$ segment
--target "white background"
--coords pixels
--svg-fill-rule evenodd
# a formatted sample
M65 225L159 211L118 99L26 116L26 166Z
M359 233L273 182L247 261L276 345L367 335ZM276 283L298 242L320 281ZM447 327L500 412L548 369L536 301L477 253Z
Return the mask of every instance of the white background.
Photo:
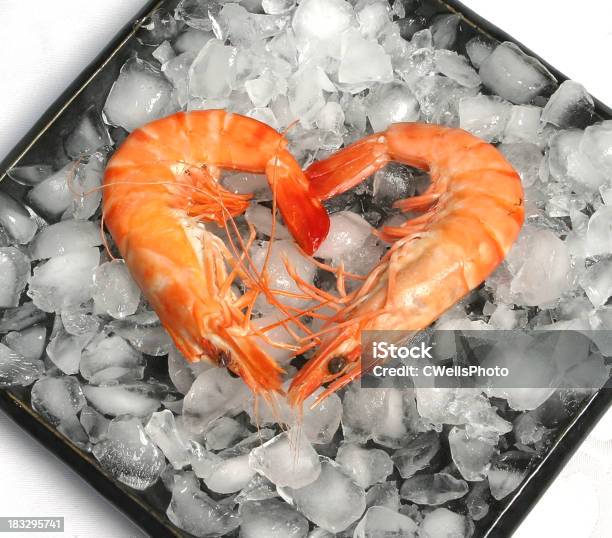
M146 1L138 0L0 0L0 159L5 155L54 100ZM612 51L612 3L607 0L584 0L578 3L548 0L463 0L467 5L521 41L569 76L583 83L591 93L612 106L612 79L609 56ZM20 430L0 412L0 516L64 516L66 520L66 535L91 538L143 536L139 530L76 475ZM612 412L609 412L515 534L515 538L554 536L558 538L601 538L612 535Z

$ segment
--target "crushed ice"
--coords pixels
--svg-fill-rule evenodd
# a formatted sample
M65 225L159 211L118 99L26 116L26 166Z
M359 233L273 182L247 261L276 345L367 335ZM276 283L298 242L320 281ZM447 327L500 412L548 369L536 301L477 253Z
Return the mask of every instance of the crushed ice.
M513 45L475 36L458 49L464 22L456 15L430 16L410 2L375 0L269 0L234 3L182 0L174 13L159 12L144 22L137 35L142 51L124 63L100 110L90 106L63 140L64 160L13 167L7 180L28 191L21 199L10 189L0 191L0 387L31 391L32 409L79 447L91 451L107 474L135 489L167 488L167 516L175 525L196 536L234 535L306 538L383 536L468 537L493 504L516 489L587 392L570 389L509 389L492 385L487 391L452 389L360 389L356 384L310 408L320 391L311 396L299 418L281 397L271 405L255 400L242 381L206 363L189 364L174 347L121 260L111 259L101 247L110 237L100 236L100 187L105 161L113 146L136 127L179 110L222 108L254 117L286 132L291 149L304 165L396 121L430 121L463 128L498 146L521 176L526 193L527 223L505 262L486 283L440 319L439 328L531 328L612 329L612 121L597 122L594 102L584 87L572 80L558 84L551 72ZM371 233L383 223L402 222L390 203L423 191L427 177L406 167L391 164L368 182L327 202L332 228L316 257L353 274L368 274L387 247ZM560 372L572 380L596 382L608 376L612 342L603 335L570 348L559 346L554 357L530 363L529 372L545 380ZM254 201L238 224L255 226L258 236L251 253L256 267L263 264L272 232L271 193L264 176L237 171L222 175L223 186L236 193L254 193ZM336 285L296 249L279 219L268 270L271 287L300 294L283 261L288 258L304 282L328 289ZM272 325L282 317L275 306L260 297L255 307L254 325ZM290 352L261 344L292 373ZM282 325L267 332L279 343L294 342ZM508 350L494 348L485 360L497 365L507 359ZM294 308L307 308L309 300L283 296L280 301Z

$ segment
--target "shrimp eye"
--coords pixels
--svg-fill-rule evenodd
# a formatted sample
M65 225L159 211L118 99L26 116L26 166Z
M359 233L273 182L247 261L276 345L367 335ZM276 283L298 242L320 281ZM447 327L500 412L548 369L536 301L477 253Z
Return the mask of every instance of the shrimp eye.
M227 368L229 365L231 361L231 357L230 353L224 350L220 350L217 355L217 359L220 367L222 367Z
M337 374L341 372L347 364L347 359L343 356L337 356L333 358L328 362L328 370L330 374Z

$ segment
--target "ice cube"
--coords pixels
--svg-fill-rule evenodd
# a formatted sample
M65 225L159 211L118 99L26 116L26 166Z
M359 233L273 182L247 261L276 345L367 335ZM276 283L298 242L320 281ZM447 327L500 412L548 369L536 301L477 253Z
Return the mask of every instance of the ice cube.
M394 481L382 482L384 483L375 484L370 488L368 489L366 497L367 507L378 506L383 506L395 512L399 511L400 501L399 492Z
M120 319L133 314L136 312L140 299L140 290L132 278L126 264L123 260L114 260L104 263L95 269L94 276L94 283L93 296L95 308L97 312L110 315L112 317Z
M466 44L466 51L469 58L474 67L478 69L486 58L492 53L494 46L492 43L479 36L477 36L469 40Z
M42 321L46 320L47 315L36 307L30 300L18 307L5 309L0 319L0 333L3 333L11 331L20 331Z
M88 401L98 410L104 414L112 416L127 415L132 415L138 417L143 417L148 415L157 410L160 406L160 396L158 388L153 385L142 382L133 382L135 383L102 386L84 385L83 391Z
M36 325L25 329L20 332L10 332L1 340L4 344L23 357L28 360L35 360L40 359L45 348L46 336L46 328L41 325Z
M387 447L392 448L397 448L403 445L408 434L417 428L418 416L414 393L412 390L406 390L391 388L386 390L385 404L384 411L380 417L373 434L374 441Z
M30 261L19 249L12 247L0 247L0 308L14 307L18 306L21 295L30 276Z
M175 346L171 346L168 356L168 362L169 376L177 390L183 394L187 394L193 382L202 371L212 368L214 367L209 361L203 360L195 362L188 362L182 354L177 350Z
M513 105L505 129L502 141L508 143L522 142L537 143L542 109L539 107L528 105Z
M28 203L41 214L51 219L56 220L69 208L75 197L74 193L71 191L70 186L76 177L79 166L78 162L70 162L62 168L39 183L27 193L27 197ZM32 238L36 230L34 225L30 239ZM29 225L31 229L33 225Z
M44 363L36 359L29 359L24 357L3 343L0 343L0 387L4 388L14 386L28 386L44 374Z
M172 497L166 513L171 522L180 528L197 537L223 536L231 532L239 526L239 518L232 511L227 504L222 504L215 501L199 489L196 481L191 480L187 481L177 480L172 489Z
M471 490L465 499L465 503L469 514L473 520L478 521L484 518L489 513L489 505L491 501L490 490L489 492L488 482L486 481L477 482L473 484Z
M255 107L266 107L276 95L276 89L277 85L273 77L265 74L262 74L256 78L247 80L244 85L251 101Z
M295 5L295 0L262 0L261 5L265 13L274 15L287 13L292 10Z
M605 254L612 253L612 206L608 206L602 205L595 211L589 220L586 234L587 244L586 249L590 255Z
M542 425L539 421L536 414L538 410L531 412L520 413L514 421L514 431L517 441L524 445L531 445L540 442L548 432L547 428Z
M287 25L289 21L289 17L285 15L278 15L255 13L251 13L241 5L230 3L225 3L219 14L219 28L213 28L218 38L221 39L228 38L233 45L248 47L255 46L263 39L273 37L281 33ZM256 7L260 11L260 4Z
M488 473L488 478L490 490L492 495L496 500L500 500L504 498L517 488L527 475L527 471L531 458L528 454L518 451L510 451L501 455L496 462L493 463Z
M462 86L473 88L480 86L480 78L474 69L468 63L465 57L461 56L454 52L446 50L437 50L435 53L435 63L437 71L457 82Z
M316 117L325 104L325 99L323 93L322 78L326 76L319 66L308 63L302 65L299 70L294 73L289 80L288 97L289 108L292 116L300 120L300 124L306 128L310 128Z
M163 74L173 84L172 99L176 101L181 108L185 107L189 99L188 82L189 84L189 69L195 58L198 51L194 52L188 52L182 53L163 64L161 69Z
M208 2L204 3L199 0L181 0L178 4L175 10L174 16L177 21L184 21L189 27L205 31L210 31L212 26L209 9L211 6Z
M356 93L376 82L381 83L388 83L393 81L393 71L390 58L381 45L374 41L364 38L358 30L349 28L342 34L340 63L338 73L338 79L340 83L349 85L352 89L352 93Z
M556 78L537 60L527 55L516 45L510 42L504 42L497 46L493 52L482 62L479 73L484 85L494 93L516 104L528 104L537 96L556 86Z
M439 435L433 430L419 434L398 450L393 454L392 459L402 478L409 478L419 471L429 466L431 461L438 451L440 447Z
M521 178L521 182L524 188L530 187L535 183L539 176L539 171L543 157L541 151L536 145L527 143L506 143L498 145L498 148L504 155L513 167L519 174Z
M142 379L144 371L144 361L142 355L131 347L124 339L117 335L109 336L103 333L89 343L82 354L80 365L80 374L92 384L97 385L105 384L115 381L132 381Z
M99 226L92 221L74 220L64 220L52 225L41 229L35 237L31 246L31 256L32 260L46 259L97 246L102 245L101 232Z
M243 172L232 172L222 177L221 182L222 186L231 192L242 194L253 194L255 199L264 201L273 199L266 176L261 174L254 174Z
M321 457L321 473L316 481L300 489L289 489L289 493L299 511L315 524L333 533L337 533L344 530L360 518L366 507L366 496L364 490L350 478L342 472L339 466L327 458Z
M262 108L254 108L247 111L245 115L254 119L271 127L276 130L279 130L278 122L272 110L266 106Z
M198 442L194 440L188 440L188 455L192 468L196 475L200 478L206 479L210 477L215 466L222 461L222 458L216 454L206 449Z
M315 266L299 252L292 240L278 240L273 243L266 270L268 279L267 283L270 290L282 290L293 293L303 295L303 291L287 271L286 261L299 277L309 284L313 283L316 270ZM251 252L253 263L258 272L262 271L269 246L268 241L262 241L252 247ZM296 298L276 295L278 301L282 304L302 309L308 305L309 299ZM274 312L274 307L270 304L265 296L259 295L254 308L265 315Z
M170 104L171 86L157 69L150 64L138 58L131 58L122 67L118 78L112 86L104 106L104 113L106 121L112 125L122 127L129 132L151 121L162 117L167 111Z
M612 261L608 260L603 260L589 267L583 274L580 279L580 285L585 291L593 306L597 308L604 305L612 294Z
M472 97L466 97L459 102L459 111L460 127L466 130L488 142L498 141L502 137L507 124L511 109L510 104L496 96L491 96L480 95Z
M155 356L162 356L168 354L172 343L169 335L161 325L158 316L152 311L143 311L119 320L114 320L107 325L107 329L127 339L134 348L143 353Z
M83 305L73 306L72 307L62 310L61 315L62 322L65 329L69 334L77 336L96 333L100 326L100 321L92 312L91 304L87 304Z
M97 443L106 437L108 433L108 429L111 421L107 419L101 414L94 409L86 405L82 408L79 419L89 438L90 442Z
M452 458L464 479L468 481L475 481L484 480L490 465L491 459L495 452L498 439L496 437L474 436L470 435L466 430L455 427L449 433L449 442Z
M199 460L198 465L201 472L195 471L203 478L208 488L218 493L232 493L242 490L252 479L256 472L251 466L249 454L253 448L260 445L270 438L273 434L272 430L260 430L241 441L233 447L224 450L218 454L210 454Z
M193 28L187 28L184 32L179 35L175 41L173 47L179 55L188 52L196 54L202 49L209 40L214 38L214 34L210 31L204 31Z
M352 6L344 0L303 0L294 13L292 24L300 51L306 55L313 55L324 54L334 57L338 57L340 53L341 39L342 34L351 24L354 18L354 14Z
M533 226L525 226L522 231L521 235L508 255L506 262L513 276L510 289L512 293L516 295L517 304L532 306L546 305L556 300L569 289L568 277L570 266L570 259L567 245L551 231Z
M86 110L81 119L76 126L67 137L64 143L64 147L68 156L72 159L76 159L84 155L89 155L93 153L97 150L106 146L112 146L112 141L107 128L104 124L99 113L93 106Z
M342 404L340 399L336 394L332 394L313 408L312 405L324 389L321 388L305 401L303 411L301 428L307 438L314 444L326 444L331 442L340 424L342 412Z
M314 530L309 533L307 538L334 538L335 534L333 534L326 530L322 528L315 528ZM349 536L350 534L350 528L349 530Z
M468 520L463 516L445 508L437 508L425 516L421 524L420 531L421 538L467 538L473 534Z
M176 56L173 48L169 41L165 40L153 51L152 56L162 65Z
M13 167L7 170L7 175L14 181L22 185L30 186L34 186L41 182L53 174L53 168L47 164L35 164L33 165L28 165Z
M0 229L4 229L10 239L14 241L18 244L26 244L30 242L34 236L37 230L37 224L22 204L17 201L7 193L0 191ZM31 191L33 192L36 188Z
M237 51L235 47L225 46L220 40L209 40L199 53L191 65L189 71L189 91L192 96L211 99L223 98L229 96L235 83L236 75L236 57Z
M460 15L452 14L450 15L442 15L436 18L431 27L431 31L434 46L438 49L451 49L456 39L458 27L460 20Z
M502 434L508 433L512 429L512 425L498 415L487 398L481 394L479 390L440 388L424 388L417 386L416 391L418 413L433 424L452 424L457 425L466 424L470 431L496 432Z
M235 502L239 504L248 501L258 501L270 499L278 496L275 485L262 475L256 474L235 498Z
M209 476L205 478L205 482L208 488L216 493L227 494L238 492L246 486L255 474L249 465L248 455L244 454L231 457L222 458L213 468Z
M273 359L280 364L286 363L295 355L291 348L278 347L278 345L296 345L296 337L292 336L287 327L291 327L291 323L282 326L276 324L287 317L277 310L273 313L252 320L252 326L261 329L266 329L264 332L266 339L258 335L255 339L256 344ZM298 334L297 339L304 334L296 328L292 329L293 334ZM267 327L277 325L268 330ZM270 341L275 343L277 345L272 345Z
M83 349L93 337L93 333L85 334L76 336L68 333L61 325L53 336L46 348L47 354L50 359L60 370L66 374L78 374Z
M359 389L354 387L345 394L343 402L343 412L342 423L345 440L361 443L373 438L377 443L393 448L401 446L410 430L415 427L416 411L413 392L396 389Z
M199 374L185 397L183 405L183 415L186 427L194 433L200 433L204 431L210 422L226 414L242 409L249 396L248 389L242 380L231 376L226 369L219 368L207 369Z
M362 246L345 254L337 259L332 259L332 264L338 266L340 262L344 263L344 268L346 272L358 275L368 275L379 262L386 250L385 244L374 235L370 235L365 241ZM352 290L359 285L356 281L347 281L347 289Z
M100 204L102 197L102 192L101 185L106 162L106 153L97 152L88 157L85 163L77 168L76 173L70 181L70 190L72 194L72 201L62 215L62 219L89 219L95 214ZM98 235L102 235L101 230Z
M539 339L525 337L515 338L506 342L499 342L491 348L481 362L484 368L496 367L508 369L509 375L502 378L498 377L488 377L482 380L483 386L489 387L486 392L491 396L507 399L509 405L512 409L521 410L528 410L537 408L550 397L558 383L559 371L553 359L553 349L548 338L544 336Z
M418 525L409 517L383 506L373 506L367 510L364 516L355 529L353 536L355 538L373 538L379 536L400 536L404 538L416 538L418 530Z
M348 211L342 211L337 213L332 214L330 218L330 229L327 236L315 253L316 257L329 259L333 258L337 259L350 252L362 246L367 238L372 232L373 228L359 214Z
M272 232L272 226L273 222L272 213L270 209L262 205L256 204L251 204L247 209L245 213L245 219L256 228L258 232L270 237ZM274 236L277 239L288 239L291 237L287 229L283 225L276 221Z
M365 38L370 39L376 39L384 28L390 21L390 5L384 0L361 0L355 7L356 17L360 31Z
M262 501L248 501L241 504L239 513L241 518L240 537L245 538L306 538L308 531L308 521L292 507L276 499L271 499Z
M278 486L282 487L301 488L315 481L321 472L321 465L317 454L303 432L299 429L292 429L275 437L263 445L254 449L249 456L249 465L256 471L266 477Z
M150 16L140 21L140 24L137 30L136 37L141 44L151 46L158 45L166 40L171 39L177 34L179 28L179 24L173 15L164 9L157 8Z
M373 484L384 481L393 471L393 463L387 453L380 449L365 449L354 443L343 443L338 450L336 461L347 475L353 478L357 484L366 489Z
M568 130L560 132L551 138L548 156L548 162L551 175L560 182L566 182L568 177L584 190L585 188L592 191L596 190L606 181L606 177L601 166L599 166L587 156L583 149L586 151L585 142L585 136L581 130Z
M418 504L433 505L439 505L455 499L463 497L468 491L468 486L466 482L456 478L446 473L437 473L433 474L420 474L407 479L402 485L400 492L401 497Z
M564 129L575 127L578 128L584 128L591 123L594 112L594 103L592 98L585 88L580 84L571 80L567 80L562 83L556 91L550 98L542 113L542 121L550 123Z
M77 413L87 404L78 381L75 377L69 376L62 377L45 377L38 380L32 387L31 400L33 409L47 421L72 440L79 442L87 442L87 437L77 417Z
M246 437L249 432L241 423L236 420L229 417L221 417L209 423L208 428L204 431L205 436L206 448L209 450L221 450L232 446L238 441Z
M345 118L344 112L340 103L329 101L325 105L319 112L315 121L316 124L319 129L330 131L340 134L343 130Z
M383 131L390 125L394 123L405 122L418 121L420 114L420 108L417 100L413 93L407 85L399 82L390 82L392 83L382 85L370 92L366 100L367 112L367 116L375 132Z
M612 121L609 120L587 127L584 132L584 136L580 144L580 149L591 161L594 166L601 169L601 171L609 177L612 173Z
M165 459L163 454L151 440L137 418L127 417L113 419L109 426L106 438L94 446L93 454L103 468L117 480L137 490L144 490L153 485L159 478L165 466Z
M92 296L93 282L93 273L99 262L100 254L98 248L88 248L54 257L43 264L38 265L34 270L29 285L28 294L32 299L35 305L45 311L50 312L62 310L74 305L85 302Z
M145 430L152 440L162 451L166 457L175 469L181 469L189 464L187 449L183 443L176 426L173 413L167 409L162 411L153 413L145 427Z

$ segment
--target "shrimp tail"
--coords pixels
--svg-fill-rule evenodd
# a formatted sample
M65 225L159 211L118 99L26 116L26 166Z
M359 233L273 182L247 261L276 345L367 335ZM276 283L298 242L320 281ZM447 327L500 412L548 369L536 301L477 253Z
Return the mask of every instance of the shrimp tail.
M327 158L315 162L307 168L305 172L310 184L310 190L311 194L321 200L327 200L357 185L390 161L386 151L386 143L382 135L375 134L364 138Z
M330 220L327 212L319 199L310 192L310 186L303 172L295 160L287 157L288 153L284 150L267 162L266 174L272 183L271 187L276 198L277 204L286 226L298 244L308 255L312 255L328 234L330 224Z

